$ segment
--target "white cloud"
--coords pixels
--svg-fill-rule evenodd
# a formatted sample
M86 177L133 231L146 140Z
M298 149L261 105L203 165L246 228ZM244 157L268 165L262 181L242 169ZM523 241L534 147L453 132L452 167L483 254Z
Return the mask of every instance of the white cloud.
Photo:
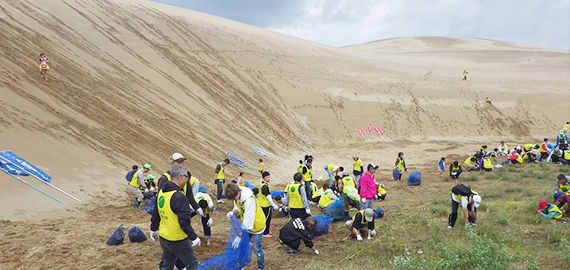
M278 1L256 0L225 1L217 0L201 1L195 0L153 0L159 2L187 8L254 25L274 31L333 46L343 46L368 42L378 40L406 36L445 36L486 38L519 43L542 47L570 50L570 0L546 1L524 0L492 1L488 0L474 1L444 0L427 1L415 0L318 0L304 1L298 0Z

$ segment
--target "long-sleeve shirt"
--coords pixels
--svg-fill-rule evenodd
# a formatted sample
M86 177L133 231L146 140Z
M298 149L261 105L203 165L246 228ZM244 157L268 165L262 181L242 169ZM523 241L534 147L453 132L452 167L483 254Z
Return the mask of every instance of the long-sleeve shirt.
M375 175L369 175L371 174L367 171L361 176L360 181L360 196L361 198L372 199L375 197L377 189L377 185L375 183Z
M257 209L257 199L253 195L252 190L246 187L240 187L241 191L241 196L240 194L239 202L243 204L244 211L242 215L243 215L243 225L248 229L249 233L254 234L260 234L264 232L264 228L258 232L253 232L251 231L254 227L255 218ZM238 205L234 202L234 209L241 213L237 206Z
M185 194L189 201L190 206L194 209L198 209L199 207L195 199L193 191L193 187L189 185L189 183L185 184L187 185L186 190L187 190L186 194ZM157 185L158 186L158 190L161 190L167 182L170 182L167 177L163 174L159 179ZM191 175L188 171L188 179L190 179ZM170 174L170 170L165 173Z
M140 184L143 189L147 189L146 182L145 184L144 177L144 170L140 169L142 170L139 170L137 174L137 178L139 179Z
M190 209L188 206L188 199L180 192L175 192L172 196L170 200L170 208L173 213L177 215L180 228L184 231L190 240L194 240L198 237L191 226L190 221L191 216L190 213ZM161 221L161 218L158 212L158 207L155 207L152 213L151 221L151 225L150 227L151 231L155 231L159 230L159 226ZM162 187L162 192L167 192L175 190L179 191L183 190L174 183L169 181Z
M299 189L299 192L301 196L304 208L309 210L309 206L306 191L304 187L304 185L301 185ZM288 194L286 191L282 199L282 203L285 205L289 206L289 199ZM285 189L288 190L288 188Z
M560 183L559 180L557 180L554 185L554 193L559 192L560 187ZM565 176L566 178L566 184L564 185L569 185L570 181L570 176Z
M314 245L312 239L310 235L310 231L306 224L306 222L300 218L295 219L291 220L281 229L279 233L279 237L282 242L288 244L297 241L302 240L307 248L312 248Z
M357 229L357 230L361 228L361 225L363 217L361 213L359 212L358 211L355 215L354 220L352 226L353 228ZM374 220L368 222L367 227L369 230L374 230Z

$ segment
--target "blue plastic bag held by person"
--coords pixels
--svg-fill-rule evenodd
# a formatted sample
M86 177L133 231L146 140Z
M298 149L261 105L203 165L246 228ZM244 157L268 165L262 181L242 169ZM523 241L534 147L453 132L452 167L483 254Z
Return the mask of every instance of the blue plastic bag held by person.
M251 262L252 252L251 250L249 233L243 225L235 216L231 218L231 228L226 245L225 253L206 260L198 265L198 270L239 270L245 267Z

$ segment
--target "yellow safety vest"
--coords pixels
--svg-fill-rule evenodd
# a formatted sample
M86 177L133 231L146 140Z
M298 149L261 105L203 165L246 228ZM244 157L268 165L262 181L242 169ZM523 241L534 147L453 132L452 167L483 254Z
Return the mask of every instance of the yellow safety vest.
M205 200L208 204L209 206L210 201L207 197L203 196L197 196L199 197L195 197L196 204L197 202L198 204L200 200ZM205 207L207 208L203 211L205 215L209 214L211 211L212 210L208 207Z
M215 179L225 179L225 167L222 162L218 163L220 165L220 169L218 173L217 174L217 178Z
M353 170L356 171L360 172L361 170L362 165L362 161L359 159L355 160L357 161L353 161Z
M547 145L544 141L541 145L540 152L543 153L548 151L543 149L548 149Z
M568 183L565 185L563 185L559 183L559 187L558 192L563 192L561 193L569 194L570 190L570 183L566 182Z
M355 189L355 184L352 178L348 176L343 178L342 177L343 185L343 193L346 193L346 187L354 187Z
M305 166L303 167L307 168L307 172L303 175L303 178L305 182L312 180L312 170L308 167L310 166Z
M309 184L311 185L312 193L312 197L313 199L317 197L318 197L318 192L317 185L316 185L312 182Z
M529 149L535 145L532 144L527 144L524 146L524 150L527 152L531 150Z
M142 169L140 169L134 174L133 174L132 178L129 183L129 185L134 186L132 187L139 188L141 186L140 182L137 176L139 172L141 172Z
M318 202L319 205L323 207L327 207L333 200L330 199L331 192L325 191L320 198Z
M193 186L195 182L195 180L196 180L194 176L192 176L189 180L188 182L190 186Z
M397 169L400 171L404 170L404 159L399 157L397 159Z
M516 160L518 160L516 161L522 164L523 162L523 157L519 154L517 152L517 156L518 156Z
M180 192L184 194L185 195L187 194L187 190L188 182L184 185L183 189ZM167 173L166 172L162 175L166 176L167 180L170 181L171 181L171 176Z
M459 165L456 167L453 165L451 165L452 167L451 171L454 172L458 172L460 170Z
M471 157L470 157L466 159L464 163L464 164L469 165L471 165L472 164Z
M378 186L377 191L379 194L383 196L387 193L385 189L380 186Z
M563 159L568 160L570 160L570 150L564 150L563 155Z
M329 164L328 166L327 164L327 170L331 171L332 173L332 170L337 166L333 164Z
M245 181L243 177L241 177L241 180L239 184L240 187L245 187Z
M188 236L181 228L178 220L178 216L173 212L170 206L172 196L178 191L175 190L167 192L163 192L159 191L157 202L158 212L161 218L159 228L159 234L161 237L170 241L178 241L186 239Z
M491 161L487 158L483 159L483 167L486 169L493 169L493 166Z
M300 187L301 189L301 184L294 182L295 183L291 183L288 185L288 189L287 191L289 199L289 207L295 209L300 209L304 208L304 207L301 195L299 191Z
M562 218L563 214L559 208L555 205L553 204L549 204L553 206L548 210L546 211L550 213L551 212L556 212L559 214L554 216L554 219L560 220Z
M461 203L461 197L466 197L468 201L469 204L469 196L464 196L456 194L453 193L454 196L455 194L455 197L457 201L457 202ZM472 190L471 191L471 195L478 195L478 193L476 191Z
M264 168L263 163L262 161L259 165L258 170L258 171L262 172Z
M269 189L269 185L266 183L262 182L260 185L258 197L258 199L260 206L265 208L271 206L270 202L268 201L266 196L264 194L263 196L262 190L264 186L268 186L267 187L269 190L270 193L272 191Z
M266 222L266 218L264 213L261 208L259 203L256 197L252 194L251 197L255 200L256 206L256 211L254 221L254 226L251 232L259 232L265 228ZM240 221L243 223L244 214L245 210L243 203L242 203L238 200L236 200L236 204L240 212Z
M362 215L360 227L361 228L368 225L368 223L369 222L365 221L365 216L364 211L366 210L363 210L356 212L359 213ZM357 214L355 214L352 219L353 223L355 221L356 215Z

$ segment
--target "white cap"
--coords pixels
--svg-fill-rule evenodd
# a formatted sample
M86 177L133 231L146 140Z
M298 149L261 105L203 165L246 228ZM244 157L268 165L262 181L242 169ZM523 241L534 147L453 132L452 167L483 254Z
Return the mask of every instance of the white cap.
M169 159L169 162L172 163L177 160L182 159L186 160L186 158L180 153L175 153L171 155Z
M479 207L482 199L481 198L479 195L473 195L473 202L475 207Z

